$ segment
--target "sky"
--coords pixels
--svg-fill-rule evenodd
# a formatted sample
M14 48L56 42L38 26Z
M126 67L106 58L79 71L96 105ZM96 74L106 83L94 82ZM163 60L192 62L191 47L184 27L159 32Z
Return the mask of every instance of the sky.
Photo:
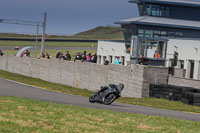
M47 12L47 19L46 34L61 34L70 35L74 34L94 28L98 26L114 25L114 22L124 19L130 18L138 16L138 10L135 4L129 3L128 4L128 0L1 0L0 9L0 19L8 19L21 20L38 21L43 22L43 16L44 12ZM22 33L32 34L36 33L36 27L28 26L21 25L7 24L0 23L0 32L18 33ZM42 29L40 28L39 32L42 33ZM120 25L115 25L118 26Z

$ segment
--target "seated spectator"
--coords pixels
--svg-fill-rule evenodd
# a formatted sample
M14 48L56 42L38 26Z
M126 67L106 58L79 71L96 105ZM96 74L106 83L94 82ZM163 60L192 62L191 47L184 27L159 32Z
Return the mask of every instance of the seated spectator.
M88 59L87 58L85 54L80 55L82 56L81 61L84 62Z
M83 59L82 58L80 52L77 52L75 56L74 57L74 61L79 60Z
M50 53L49 55L46 51L46 57L47 59L51 59Z
M104 65L108 65L109 63L109 62L106 58L106 56L104 56L103 59L103 63Z
M28 57L30 57L30 51L28 50L26 50L25 55Z
M115 64L120 64L119 58L120 59L118 56L115 58Z
M92 57L91 54L92 53L89 53L87 58L86 62L91 62Z
M66 51L66 55L64 56L66 56L66 60L69 61L71 61L71 54L70 56L69 51Z
M92 60L91 58L92 62L91 60L92 63L97 63L97 56L95 52L92 56Z
M3 56L4 54L2 50L0 50L0 56Z
M62 58L62 54L59 50L56 55L56 56L57 59L61 59Z

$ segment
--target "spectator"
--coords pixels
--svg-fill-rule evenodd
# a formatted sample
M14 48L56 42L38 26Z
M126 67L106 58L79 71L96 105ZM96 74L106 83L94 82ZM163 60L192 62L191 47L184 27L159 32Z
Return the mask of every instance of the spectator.
M115 58L115 64L120 64L119 58L120 59L118 56Z
M87 56L86 58L85 54L82 54L81 61L84 62L87 60Z
M74 57L74 61L83 59L81 57L80 51L79 53L78 51Z
M3 56L4 54L2 50L0 50L0 56Z
M147 64L144 60L143 55L139 55L138 63L141 65L146 65Z
M25 55L28 57L30 57L30 51L28 50L26 50Z
M109 62L106 58L106 56L104 56L103 59L103 63L104 65L108 65L109 63Z
M50 53L49 55L46 51L46 57L47 59L51 59Z
M57 59L61 59L62 58L62 54L59 50L56 55L56 56Z
M92 53L89 53L86 61L89 62L91 62L92 57L91 54Z
M42 58L45 58L45 55L43 51L40 57Z
M66 60L69 61L71 61L71 54L70 56L69 51L66 51L66 55L64 56L66 56Z
M92 62L91 60L92 63L97 63L97 56L95 52L92 56L92 60L91 58Z

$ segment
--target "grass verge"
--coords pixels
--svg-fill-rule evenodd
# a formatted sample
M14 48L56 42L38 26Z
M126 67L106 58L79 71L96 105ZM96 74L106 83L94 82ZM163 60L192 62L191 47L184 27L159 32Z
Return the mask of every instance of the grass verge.
M31 85L41 87L47 89L53 90L64 93L78 95L88 97L92 95L93 93L94 92L84 89L79 89L60 84L52 83L38 79L24 76L17 74L12 73L0 70L0 78L2 78L16 81ZM179 102L166 100L167 99L148 98L132 98L122 97L117 100L117 102L118 102L130 104L145 106L159 108L174 110L189 112L196 113L200 113L200 107L196 106L187 105Z
M153 116L140 115L136 114L123 113L86 108L74 106L64 105L45 102L28 99L14 97L0 96L0 132L19 132L21 133L26 132L49 133L57 132L62 133L70 133L74 132L79 133L87 132L96 133L110 132L115 133L130 133L128 132L141 133L143 132L148 133L194 133L200 131L200 123L163 117Z
M93 42L45 42L45 46L60 47L90 47L94 46L92 47L97 47L97 43ZM14 49L15 46L19 46L20 48L26 46L35 46L36 42L32 41L8 41L0 40L0 46L13 46ZM40 42L38 42L38 46L40 46Z

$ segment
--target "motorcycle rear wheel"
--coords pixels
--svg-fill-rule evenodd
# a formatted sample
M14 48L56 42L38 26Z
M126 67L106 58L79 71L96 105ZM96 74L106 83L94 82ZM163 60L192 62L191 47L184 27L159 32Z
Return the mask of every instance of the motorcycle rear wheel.
M112 103L116 100L116 95L114 94L110 94L105 98L104 103L106 105L108 105Z

